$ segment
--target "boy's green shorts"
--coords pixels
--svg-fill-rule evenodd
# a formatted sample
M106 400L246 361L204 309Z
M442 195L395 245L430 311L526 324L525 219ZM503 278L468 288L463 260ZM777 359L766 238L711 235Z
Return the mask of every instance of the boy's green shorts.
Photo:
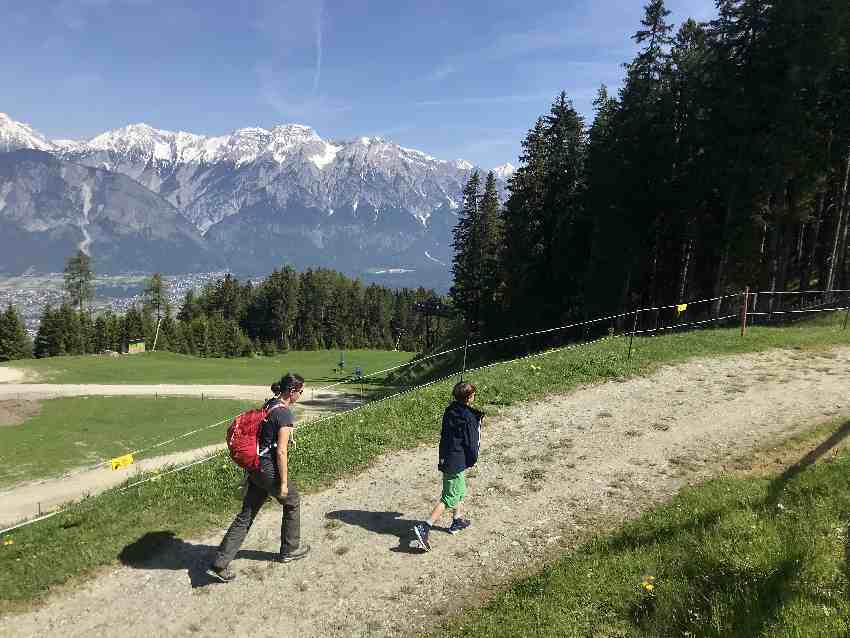
M466 485L464 471L454 474L443 474L443 486L441 500L448 508L453 508L462 500L466 493Z

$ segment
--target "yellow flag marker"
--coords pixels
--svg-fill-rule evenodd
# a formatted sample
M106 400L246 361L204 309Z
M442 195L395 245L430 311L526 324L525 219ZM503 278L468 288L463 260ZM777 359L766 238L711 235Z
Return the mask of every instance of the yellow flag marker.
M134 462L133 454L128 454L118 457L114 458L110 460L111 468L113 470L117 470L123 467L130 465Z
M683 312L687 309L688 304L677 304L676 309L677 315L681 314Z

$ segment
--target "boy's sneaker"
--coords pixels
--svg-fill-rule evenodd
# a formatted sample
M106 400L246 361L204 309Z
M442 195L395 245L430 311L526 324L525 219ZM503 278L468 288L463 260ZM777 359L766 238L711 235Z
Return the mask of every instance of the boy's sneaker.
M451 525L448 530L450 534L456 534L461 531L469 527L471 524L470 520L459 518L454 518Z
M281 553L279 557L279 562L286 563L305 558L309 553L311 549L310 544L304 543L297 548L288 552Z
M211 564L206 570L206 574L218 580L223 583L227 583L233 581L236 577L235 573L230 569L226 567L224 568L218 568Z
M420 543L421 547L427 551L431 552L431 546L429 540L430 527L424 523L418 523L413 527L413 531Z

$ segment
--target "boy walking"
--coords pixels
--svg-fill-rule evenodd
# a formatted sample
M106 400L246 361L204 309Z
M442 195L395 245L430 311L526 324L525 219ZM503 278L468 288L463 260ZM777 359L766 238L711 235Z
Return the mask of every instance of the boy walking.
M480 442L480 426L484 414L471 406L475 396L476 389L473 384L466 382L459 382L454 387L452 392L454 401L447 407L444 413L440 440L438 469L443 475L443 485L441 498L432 511L429 519L414 526L413 531L425 551L431 551L429 536L432 527L447 509L453 509L453 519L448 531L455 534L469 527L471 523L462 517L462 501L466 493L465 470L474 466L478 458Z

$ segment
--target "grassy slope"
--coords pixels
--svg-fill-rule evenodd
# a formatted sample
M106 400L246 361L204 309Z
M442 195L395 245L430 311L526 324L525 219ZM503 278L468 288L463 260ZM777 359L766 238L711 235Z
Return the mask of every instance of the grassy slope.
M722 477L682 491L667 505L653 510L614 533L595 540L544 568L539 574L519 581L484 606L451 622L435 633L441 636L476 637L659 636L846 636L850 630L850 546L846 529L850 515L850 452L843 450L829 462L813 466L803 465L757 478ZM824 441L848 436L850 421L840 421L809 434L806 449L813 450Z
M201 358L165 352L148 353L118 357L94 356L73 356L17 361L7 365L37 374L39 382L54 383L151 384L167 383L180 384L228 384L269 385L287 371L298 372L310 382L332 383L340 378L332 373L340 359L340 352L333 350L316 351L296 351L272 357L227 359L221 358ZM403 352L368 350L345 350L346 371L350 373L359 365L367 374L408 361L413 354Z
M18 425L0 428L0 488L21 481L58 475L72 468L87 465L159 443L181 434L227 419L249 407L256 402L183 398L77 397L43 401L41 413ZM226 424L220 427L208 429L142 455L147 457L191 449L222 442Z
M203 464L121 494L114 491L84 502L70 512L13 532L14 545L0 547L0 611L27 605L58 584L92 572L97 566L112 563L128 545L140 551L155 551L155 547L138 541L147 532L167 530L183 538L221 525L232 516L237 503L240 473L224 459ZM631 361L625 361L626 340L614 339L585 347L496 366L470 375L479 388L479 401L488 412L514 402L536 399L553 393L569 391L581 384L650 373L658 366L700 356L758 351L777 347L820 348L850 344L850 331L840 331L840 318L823 317L820 321L780 329L756 328L743 340L734 328L637 340ZM291 473L305 491L315 490L336 478L357 471L381 454L437 440L440 418L454 378L391 400L375 403L362 410L341 416L301 432L298 450L291 460Z

